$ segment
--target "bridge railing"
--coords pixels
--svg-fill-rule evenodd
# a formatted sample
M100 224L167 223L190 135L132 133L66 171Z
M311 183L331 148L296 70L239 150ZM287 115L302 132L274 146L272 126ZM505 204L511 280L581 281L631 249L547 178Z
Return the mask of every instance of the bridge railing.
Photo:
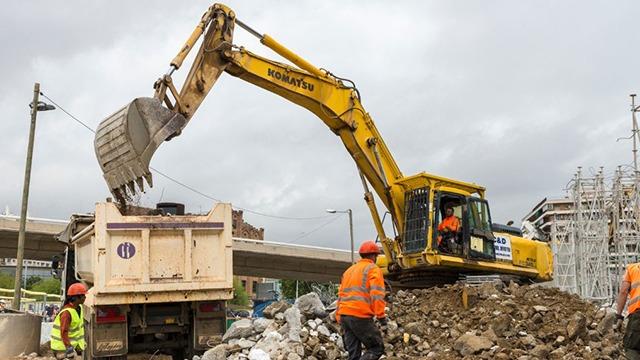
M21 303L20 310L31 312L37 314L43 314L47 305L52 304L60 305L62 301L62 296L57 294L50 294L43 292L39 292L21 289ZM5 300L7 307L10 307L13 300L14 289L10 289L0 288L0 299Z

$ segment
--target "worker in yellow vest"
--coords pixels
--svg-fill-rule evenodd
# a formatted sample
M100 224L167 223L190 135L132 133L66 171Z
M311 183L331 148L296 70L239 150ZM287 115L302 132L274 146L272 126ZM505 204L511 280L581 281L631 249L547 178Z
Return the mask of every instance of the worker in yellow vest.
M617 314L618 320L622 321L624 318L622 314L627 303L628 305L628 321L623 340L623 345L625 352L626 359L640 359L640 263L635 263L628 266L621 283L617 301Z
M81 355L86 346L84 335L84 330L82 304L84 303L87 290L86 286L81 283L73 283L68 289L63 307L55 318L51 333L51 348L54 352L57 359L73 358L77 355Z

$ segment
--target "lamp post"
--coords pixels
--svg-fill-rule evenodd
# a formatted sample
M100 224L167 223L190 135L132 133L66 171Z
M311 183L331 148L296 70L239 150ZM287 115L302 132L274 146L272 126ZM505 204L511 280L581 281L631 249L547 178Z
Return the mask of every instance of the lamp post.
M350 234L351 256L351 263L353 264L355 263L354 252L354 245L353 228L352 215L352 211L351 209L343 210L327 209L326 212L335 214L336 213L347 213L349 217Z
M32 161L37 112L42 111L54 110L55 106L39 101L40 89L40 83L34 83L33 100L29 105L31 109L31 118L28 142L27 155L25 169L19 230L16 263L16 270L14 284L14 296L12 304L12 308L16 310L20 310L21 296L22 274L24 255L24 251L26 232L26 221Z

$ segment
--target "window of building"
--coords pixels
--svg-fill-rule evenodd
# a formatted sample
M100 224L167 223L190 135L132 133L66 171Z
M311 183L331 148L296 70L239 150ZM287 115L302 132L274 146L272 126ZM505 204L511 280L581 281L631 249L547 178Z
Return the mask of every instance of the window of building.
M242 287L246 290L247 290L247 281L245 280L241 280Z
M257 289L257 283L258 285L257 281L252 281L252 289L251 289L253 293L255 293Z

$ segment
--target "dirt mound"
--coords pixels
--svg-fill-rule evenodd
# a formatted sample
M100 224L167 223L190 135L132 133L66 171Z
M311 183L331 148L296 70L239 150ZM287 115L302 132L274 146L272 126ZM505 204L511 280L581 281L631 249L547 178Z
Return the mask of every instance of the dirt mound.
M617 329L614 311L599 309L596 305L556 289L533 286L518 286L515 282L506 287L501 283L486 283L479 286L471 286L460 284L450 285L440 288L423 289L397 292L391 304L389 315L391 321L385 336L386 354L389 359L457 359L461 358L500 359L617 359L621 357L621 333Z
M545 359L622 359L621 345L622 339L613 310L602 309L573 295L554 289L535 286L519 286L514 283L506 286L499 282L472 286L459 283L438 288L396 291L388 305L389 324L384 332L386 358L391 360L408 359L514 359L524 360ZM227 331L222 343L202 357L202 360L235 359L261 360L266 359L328 359L333 360L346 358L339 325L335 323L333 314L322 314L325 309L314 294L304 295L293 307L285 302L273 304L265 313L270 318L248 319L237 322Z

